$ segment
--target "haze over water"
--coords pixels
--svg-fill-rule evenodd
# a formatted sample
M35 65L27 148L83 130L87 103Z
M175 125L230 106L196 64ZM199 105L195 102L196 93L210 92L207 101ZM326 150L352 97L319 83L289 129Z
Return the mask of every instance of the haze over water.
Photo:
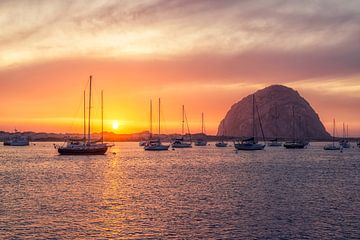
M236 239L272 238L295 239L305 238L318 239L360 239L360 165L359 158L360 148L346 150L342 153L322 151L323 144L312 144L308 149L287 151L283 148L267 148L263 151L235 153L233 147L221 149L212 146L163 152L146 152L135 143L118 143L104 156L59 156L51 143L38 143L29 147L21 148L0 146L0 239L54 239L125 238L133 239L156 238L183 238L187 239L206 238Z

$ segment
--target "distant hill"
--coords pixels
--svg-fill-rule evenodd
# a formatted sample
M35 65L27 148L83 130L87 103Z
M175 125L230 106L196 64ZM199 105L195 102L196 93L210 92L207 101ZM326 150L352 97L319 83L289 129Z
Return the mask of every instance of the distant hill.
M10 133L8 132L0 131L0 141L3 141L15 134L19 134L23 136L27 137L32 141L63 141L66 139L83 139L83 134L71 133L38 133L29 131L27 132ZM147 139L149 135L148 131L143 132L128 134L117 134L110 132L104 132L104 141L137 141ZM91 134L91 138L95 140L101 139L101 133L95 133Z
M5 140L11 137L12 135L17 134L27 137L31 140L29 141L38 142L44 141L59 142L63 141L66 139L76 139L78 140L83 139L83 134L75 133L40 133L28 131L24 132L11 133L3 131L0 131L0 142ZM149 139L149 135L150 135L148 131L144 131L144 132L124 134L118 134L110 132L104 132L104 141L112 142L137 141L145 140ZM205 136L209 140L213 140L213 141L217 140L217 136L205 135L200 133L196 133L191 136L192 139L204 138ZM177 134L161 134L161 139L166 141L177 138L182 136ZM101 133L94 133L90 135L93 140L97 140L101 139ZM155 133L152 137L156 138L159 136ZM190 136L186 136L187 139L190 139Z
M280 85L273 85L254 93L265 137L269 139L277 137L289 139L293 137L293 123L295 126L295 135L298 137L316 140L320 140L331 139L329 134L320 120L318 115L307 101L296 91L288 87ZM217 134L220 135L224 134L230 136L247 137L252 135L252 94L233 105L219 125ZM260 123L256 114L256 128L257 136L261 137ZM293 118L293 107L295 111L295 118ZM277 122L278 128L276 127Z

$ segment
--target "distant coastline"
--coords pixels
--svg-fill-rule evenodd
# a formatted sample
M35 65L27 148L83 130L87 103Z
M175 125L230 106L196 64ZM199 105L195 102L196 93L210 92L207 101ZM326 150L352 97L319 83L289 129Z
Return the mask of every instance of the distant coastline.
M13 132L0 131L0 142L2 142L11 136L15 134L21 134L21 135L29 138L31 142L61 142L67 139L82 139L83 134L77 133L55 133L35 132L31 131L12 133ZM111 142L135 142L148 139L149 137L149 131L144 131L142 132L126 134L119 134L111 132L104 132L104 140ZM194 140L198 138L205 137L209 141L218 141L220 137L215 135L204 135L200 133L191 134L191 138ZM173 133L175 134L161 134L160 138L166 141L170 141L170 140L180 136L180 134ZM228 140L243 139L247 136L228 136L224 138ZM329 141L332 139L308 139L311 141L317 141L322 142ZM92 134L93 139L100 139L101 134L99 133ZM356 141L360 139L360 137L351 137L347 139L350 141ZM154 139L159 137L157 135L153 135ZM284 141L288 139L278 139L281 141ZM343 138L340 137L335 139L339 140Z

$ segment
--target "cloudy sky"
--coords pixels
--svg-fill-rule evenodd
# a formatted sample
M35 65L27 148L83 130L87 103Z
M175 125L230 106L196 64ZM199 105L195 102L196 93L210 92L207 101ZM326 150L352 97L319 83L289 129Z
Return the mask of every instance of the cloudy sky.
M115 1L95 0L91 1L73 0L1 0L0 7L0 131L11 129L59 132L81 132L82 94L91 73L94 77L95 102L94 106L95 116L99 116L99 90L104 89L106 129L111 130L111 122L118 120L120 124L119 132L132 132L146 129L148 125L149 99L162 98L162 118L165 132L176 132L180 131L181 105L185 104L192 131L200 131L201 112L205 113L207 133L215 133L218 124L232 104L254 91L272 84L283 84L294 88L310 102L329 131L333 117L339 122L347 122L351 135L360 135L360 31L360 0L306 0L302 1L292 0L201 0L141 0Z

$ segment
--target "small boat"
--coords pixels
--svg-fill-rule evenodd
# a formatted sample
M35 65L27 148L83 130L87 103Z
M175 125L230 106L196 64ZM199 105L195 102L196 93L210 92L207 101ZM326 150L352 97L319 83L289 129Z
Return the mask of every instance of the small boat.
M145 140L143 140L139 142L139 146L142 147L146 145L147 141Z
M359 142L358 140L357 145L360 149L360 141Z
M277 138L275 139L270 140L270 142L268 142L267 146L272 147L277 147L282 146L282 143L280 142L278 142Z
M228 145L227 141L226 143L224 139L225 137L225 123L226 115L221 125L221 136L219 141L215 143L215 146L218 147L227 147Z
M192 147L192 143L191 142L187 142L183 139L185 138L179 138L175 139L172 143L172 148L190 148Z
M333 144L329 144L324 146L324 150L341 150L341 147L339 146L337 146Z
M267 146L272 147L278 147L282 146L282 143L278 141L278 121L279 115L277 109L277 105L275 105L275 115L273 116L275 119L275 131L276 131L275 135L276 135L274 139L271 139L269 143L268 142Z
M343 139L345 140L342 140L338 143L344 148L350 148L351 146L349 142L350 141Z
M263 150L265 148L265 144L261 144L256 141L254 137L246 139L245 139L240 142L239 140L238 143L234 143L235 148L238 150L247 150L251 151L256 150Z
M306 147L309 143L305 141L302 141L297 140L293 141L288 141L283 144L284 147L288 149L302 149Z
M253 133L251 138L245 139L241 141L238 141L234 143L234 147L238 150L244 150L251 151L258 150L262 150L265 148L265 144L261 144L257 142L256 136L255 117L255 96L253 93L252 98L253 103L252 122L252 129ZM262 128L260 118L258 110L257 112L261 129L262 131ZM263 136L264 140L265 139L264 137L264 133Z
M74 140L66 141L65 145L59 146L54 147L57 148L59 155L103 155L107 152L108 148L113 146L103 142L103 92L101 92L102 118L102 133L101 142L91 141L91 134L90 130L91 126L91 106L92 76L90 76L89 85L89 93L88 124L88 135L86 138L86 132L85 105L86 101L85 94L84 90L84 137L82 141L72 141Z
M221 141L220 141L216 143L215 144L216 147L227 147L228 145L228 143L223 141L222 139Z
M293 105L292 109L293 119L292 123L293 135L293 139L290 141L285 142L283 145L286 149L303 149L309 145L309 142L304 139L297 138L296 134L296 130L295 128L296 124L295 119L295 110ZM299 122L300 124L300 119L302 118L299 118Z
M181 138L177 138L171 143L172 148L192 148L191 135L190 133L188 124L187 119L185 113L184 104L182 107L182 136ZM190 136L190 141L185 141L184 137L184 133L185 121L186 120L187 127L189 136Z
M207 140L204 138L200 138L195 141L195 146L207 146ZM202 129L201 133L203 137L204 135L204 115L202 112Z
M345 123L343 123L343 139L340 140L339 143L342 148L350 148L351 146L348 140L348 125L347 128L346 132L345 130Z
M207 146L207 141L204 139L197 139L194 144L196 146Z
M86 142L86 143L79 141L69 141L63 146L61 146L57 148L60 155L104 155L108 149L109 146L105 143L100 143L94 142L90 143Z
M147 141L146 145L144 146L144 150L149 151L161 151L168 150L170 146L168 145L163 145L160 140L161 139L153 139L155 140L151 140Z
M152 101L150 101L150 139L147 141L146 142L144 146L144 150L149 151L161 151L168 150L170 146L162 144L160 138L160 106L161 108L160 101L160 97L158 102L159 106L159 116L158 134L158 139L152 139Z
M27 137L20 135L16 129L15 130L15 134L8 139L4 141L3 145L6 146L29 146L29 139Z
M333 119L333 131L332 140L332 144L328 144L324 146L324 150L339 150L342 148L339 146L335 145L335 127L336 129L335 125L336 127L335 123L335 119Z

